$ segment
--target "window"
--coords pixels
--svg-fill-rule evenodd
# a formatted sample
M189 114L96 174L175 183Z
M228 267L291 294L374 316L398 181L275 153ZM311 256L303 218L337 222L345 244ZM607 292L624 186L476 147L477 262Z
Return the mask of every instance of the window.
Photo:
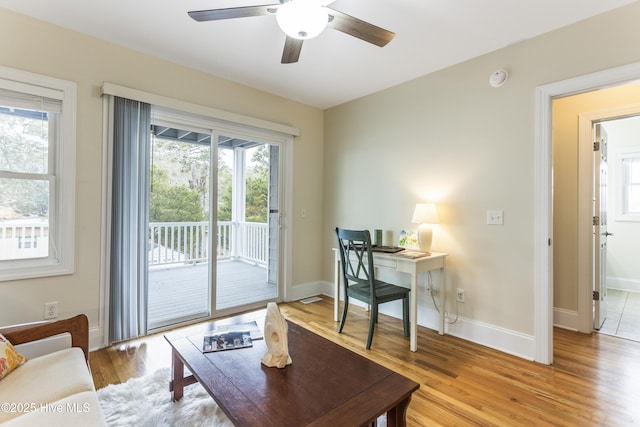
M75 161L75 131L76 87L74 83L16 70L0 67L0 280L10 280L72 273L74 266Z
M621 209L622 219L635 220L640 220L640 152L629 152L621 154Z

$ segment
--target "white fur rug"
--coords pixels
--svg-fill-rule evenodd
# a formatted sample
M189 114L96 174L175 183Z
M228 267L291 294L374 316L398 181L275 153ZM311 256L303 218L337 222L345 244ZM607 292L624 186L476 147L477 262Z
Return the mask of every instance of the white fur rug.
M138 378L133 378L122 384L110 385L97 391L99 401L109 427L216 427L234 427L231 422L204 389L198 384L188 385L184 390L184 396L179 402L172 402L168 386L170 374L168 367L157 371L152 374ZM381 416L377 422L377 427L386 427L386 416Z
M97 391L99 401L109 427L161 427L177 426L192 427L217 426L232 427L233 425L215 402L199 384L195 384L185 387L184 396L179 402L171 402L171 396L169 390L169 382L170 370L166 369L161 369L150 375L131 379L125 383L116 385L110 385Z

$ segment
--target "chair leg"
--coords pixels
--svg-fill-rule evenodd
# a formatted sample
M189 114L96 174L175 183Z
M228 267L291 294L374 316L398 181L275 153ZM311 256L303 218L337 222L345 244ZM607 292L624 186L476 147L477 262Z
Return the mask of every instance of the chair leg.
M404 336L407 337L409 336L409 299L407 294L403 300L403 320L404 332Z
M378 305L374 303L373 305L372 303L372 311L370 317L370 324L367 343L366 348L367 350L370 349L373 337L373 335L375 328L375 324L377 319L378 313Z
M346 320L349 303L349 300L347 295L345 295L343 308L342 315L338 331L338 333L341 333L343 329Z

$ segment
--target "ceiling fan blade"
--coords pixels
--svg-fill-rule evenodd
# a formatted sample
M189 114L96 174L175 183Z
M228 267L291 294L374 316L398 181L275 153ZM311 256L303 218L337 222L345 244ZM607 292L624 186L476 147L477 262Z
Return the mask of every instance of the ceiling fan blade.
M293 38L289 36L286 36L285 44L282 57L281 64L295 63L298 61L303 43L303 40Z
M274 4L272 5L266 5L216 9L196 11L189 11L188 14L191 18L199 22L219 20L238 18L269 15L275 14L280 4Z
M389 31L359 19L327 7L330 16L328 26L347 34L378 46L382 47L389 43L394 38L395 33Z

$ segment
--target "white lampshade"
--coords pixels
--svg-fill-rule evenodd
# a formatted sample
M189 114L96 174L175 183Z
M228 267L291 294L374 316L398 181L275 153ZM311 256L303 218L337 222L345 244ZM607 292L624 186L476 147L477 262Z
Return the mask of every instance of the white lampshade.
M436 208L434 204L430 204L418 203L415 208L412 220L412 223L423 224L439 224L439 219L437 213Z
M418 241L419 249L424 252L431 252L432 236L432 228L427 224L438 224L439 220L435 205L431 204L418 203L415 208L412 220L412 223L420 224L418 231Z
M315 37L321 33L328 24L328 14L326 8L321 5L319 1L315 0L291 0L282 4L277 10L276 17L278 23L283 32L293 38L305 40Z

